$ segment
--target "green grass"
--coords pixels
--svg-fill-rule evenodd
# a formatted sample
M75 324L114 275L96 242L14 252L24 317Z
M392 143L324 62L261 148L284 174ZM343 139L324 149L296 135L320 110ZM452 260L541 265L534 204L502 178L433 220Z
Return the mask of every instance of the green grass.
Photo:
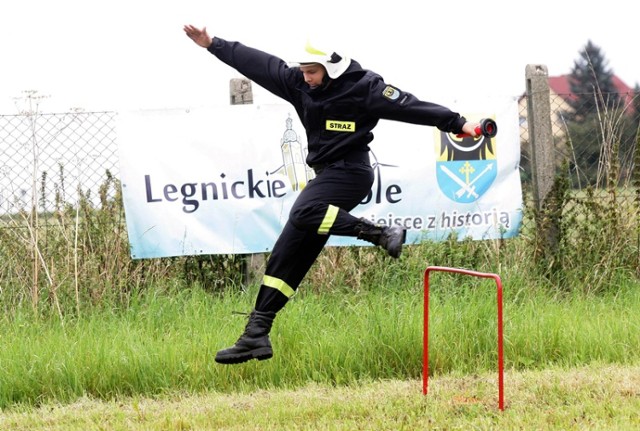
M255 288L245 293L211 295L199 289L160 292L137 297L125 309L99 309L80 318L56 318L35 320L29 308L0 319L3 347L0 351L0 407L33 406L54 402L71 403L83 397L112 400L122 397L154 397L179 393L247 393L263 389L296 389L312 383L339 386L390 379L396 380L419 379L422 368L422 287L419 278L404 283L405 289L391 286L368 291L323 294L301 292L277 317L272 333L275 357L268 361L254 361L236 366L219 366L213 360L216 351L235 342L244 327L245 317L232 314L233 310L249 311L255 298ZM546 292L531 291L505 280L505 365L508 370L540 370L552 367L574 367L595 363L640 364L640 290L637 285L621 286L617 294L599 295L574 294L563 297ZM495 372L497 360L495 287L487 282L474 283L441 276L432 286L430 340L430 371L436 376Z
M84 397L70 404L50 403L37 408L17 408L0 413L0 429L10 431L90 431L99 430L120 431L239 430L407 430L430 429L463 430L601 430L630 431L640 429L640 366L594 365L572 369L554 368L541 371L507 371L505 378L506 409L500 412L497 407L496 377L494 373L466 376L438 376L430 380L429 393L423 397L419 380L383 380L338 387L324 383L311 383L295 389L258 389L248 393L231 393L211 392L199 395L177 394L155 397L123 397L107 401Z

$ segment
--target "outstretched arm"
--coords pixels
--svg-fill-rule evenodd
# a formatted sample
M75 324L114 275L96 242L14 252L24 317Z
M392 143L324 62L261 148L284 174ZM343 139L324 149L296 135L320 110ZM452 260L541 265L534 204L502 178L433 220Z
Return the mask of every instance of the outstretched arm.
M467 121L464 117L444 106L435 103L423 101L411 94L403 91L396 87L386 84L380 76L374 74L368 89L367 98L365 105L369 113L382 119L386 119L436 127L440 130L449 133L464 134L476 138L478 134L475 129L480 124Z
M212 43L212 39L207 32L206 27L200 29L192 25L185 25L184 30L187 36L191 39L198 45L204 48L208 48Z
M191 25L185 25L183 29L186 35L199 46L205 48L222 62L235 69L243 75L272 93L288 102L292 101L291 89L303 78L301 73L296 73L297 69L289 69L282 59L262 51L244 45L238 42L227 41L219 37L210 37L205 26L201 29Z

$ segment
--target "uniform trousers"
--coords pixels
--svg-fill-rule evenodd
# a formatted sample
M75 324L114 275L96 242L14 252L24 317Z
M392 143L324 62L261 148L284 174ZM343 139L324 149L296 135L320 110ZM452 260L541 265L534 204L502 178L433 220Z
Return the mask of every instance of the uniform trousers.
M349 236L357 236L362 220L348 213L367 197L375 178L370 164L368 153L361 153L333 163L313 167L317 174L300 193L290 212L288 220L274 246L266 267L264 278L256 301L255 310L278 312L295 293L299 285L324 247L330 235Z

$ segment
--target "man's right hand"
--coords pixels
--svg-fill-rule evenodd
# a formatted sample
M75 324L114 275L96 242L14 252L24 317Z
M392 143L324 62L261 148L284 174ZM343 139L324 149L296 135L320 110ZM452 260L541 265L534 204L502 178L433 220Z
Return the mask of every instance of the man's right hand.
M187 36L191 39L198 45L204 48L208 48L212 43L212 39L207 32L206 27L200 29L192 25L185 25L184 30Z

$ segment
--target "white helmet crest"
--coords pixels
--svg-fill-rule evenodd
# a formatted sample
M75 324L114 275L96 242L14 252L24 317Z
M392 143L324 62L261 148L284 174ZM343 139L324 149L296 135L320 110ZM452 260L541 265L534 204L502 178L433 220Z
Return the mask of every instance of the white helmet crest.
M302 65L315 63L320 64L326 69L328 75L331 79L335 79L342 75L347 69L351 63L351 59L341 56L334 52L330 55L311 46L309 42L307 42L305 49L297 61L289 62L289 66L294 67L298 67Z

